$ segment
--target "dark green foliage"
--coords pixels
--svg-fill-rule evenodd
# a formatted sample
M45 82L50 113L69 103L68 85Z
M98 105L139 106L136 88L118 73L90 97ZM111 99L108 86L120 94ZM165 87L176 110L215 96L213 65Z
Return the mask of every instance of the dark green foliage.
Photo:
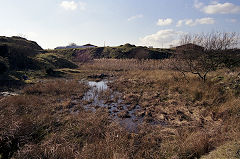
M226 52L223 56L222 58L221 56L223 63L226 67L231 69L236 67L240 67L240 49L233 49L226 51Z
M8 71L9 68L8 61L7 59L0 56L0 74L2 74Z
M43 52L42 48L35 42L27 40L23 38L19 37L0 37L0 56L9 58L8 59L10 68L12 70L21 69L19 70L28 69L39 69L36 64L37 63L33 58L33 57L41 52Z
M48 68L47 67L46 72L48 75L53 75L54 74L54 70L52 68Z
M8 46L6 45L0 45L0 56L5 57L7 56L8 52Z

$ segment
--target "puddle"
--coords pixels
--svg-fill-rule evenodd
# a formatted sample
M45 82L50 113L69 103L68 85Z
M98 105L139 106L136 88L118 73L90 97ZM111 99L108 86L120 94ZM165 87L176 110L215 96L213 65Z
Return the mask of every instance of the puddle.
M12 92L0 92L0 96L5 96L3 97L12 96L18 96L19 94Z
M143 118L144 117L140 116L139 117L135 115L136 111L140 111L141 109L142 108L138 105L134 106L132 105L124 104L124 102L121 98L121 93L113 91L109 88L107 84L108 83L107 79L102 81L97 82L91 81L87 81L87 85L88 84L90 88L89 89L85 94L82 100L84 101L84 108L91 111L95 112L97 108L101 107L109 109L108 110L109 114L112 118L113 119L117 121L129 131L137 131L137 126L143 122ZM118 114L125 112L126 112L125 117L120 117L122 116ZM134 107L132 108L128 109L130 108L128 107Z
M108 89L107 82L108 81L93 82L95 81L89 81L88 83L90 87L91 87L99 91L103 91L107 89Z

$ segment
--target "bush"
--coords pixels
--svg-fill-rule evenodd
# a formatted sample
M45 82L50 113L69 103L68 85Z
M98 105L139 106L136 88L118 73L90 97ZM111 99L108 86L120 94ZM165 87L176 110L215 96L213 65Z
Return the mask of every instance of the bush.
M8 60L7 59L0 56L0 74L2 74L8 71L9 67Z

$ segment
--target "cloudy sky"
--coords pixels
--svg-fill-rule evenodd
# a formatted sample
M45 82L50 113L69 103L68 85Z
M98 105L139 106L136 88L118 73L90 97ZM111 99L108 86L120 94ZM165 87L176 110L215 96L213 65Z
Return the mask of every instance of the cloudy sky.
M186 33L192 33L217 31L232 32L240 32L240 0L149 0L0 0L0 36L8 36L19 35L24 36L28 39L36 41L45 49L63 45L67 45L72 42L76 43L80 45L90 43L100 46L104 46L104 42L109 46L115 46L127 43L139 45L159 47L169 47L170 44L176 45L178 42L178 37Z

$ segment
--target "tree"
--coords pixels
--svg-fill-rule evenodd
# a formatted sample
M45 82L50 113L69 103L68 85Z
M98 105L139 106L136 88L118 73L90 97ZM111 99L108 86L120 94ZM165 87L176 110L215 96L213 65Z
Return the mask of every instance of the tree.
M207 78L207 74L211 71L213 71L221 67L228 66L232 66L231 61L234 61L235 63L240 62L239 58L240 52L239 54L239 49L236 49L239 43L239 36L237 33L215 32L210 33L194 34L188 34L183 36L180 41L181 46L176 47L176 53L174 57L175 67L178 71L181 71L185 76L185 72L190 72L197 75L201 79L205 82Z

